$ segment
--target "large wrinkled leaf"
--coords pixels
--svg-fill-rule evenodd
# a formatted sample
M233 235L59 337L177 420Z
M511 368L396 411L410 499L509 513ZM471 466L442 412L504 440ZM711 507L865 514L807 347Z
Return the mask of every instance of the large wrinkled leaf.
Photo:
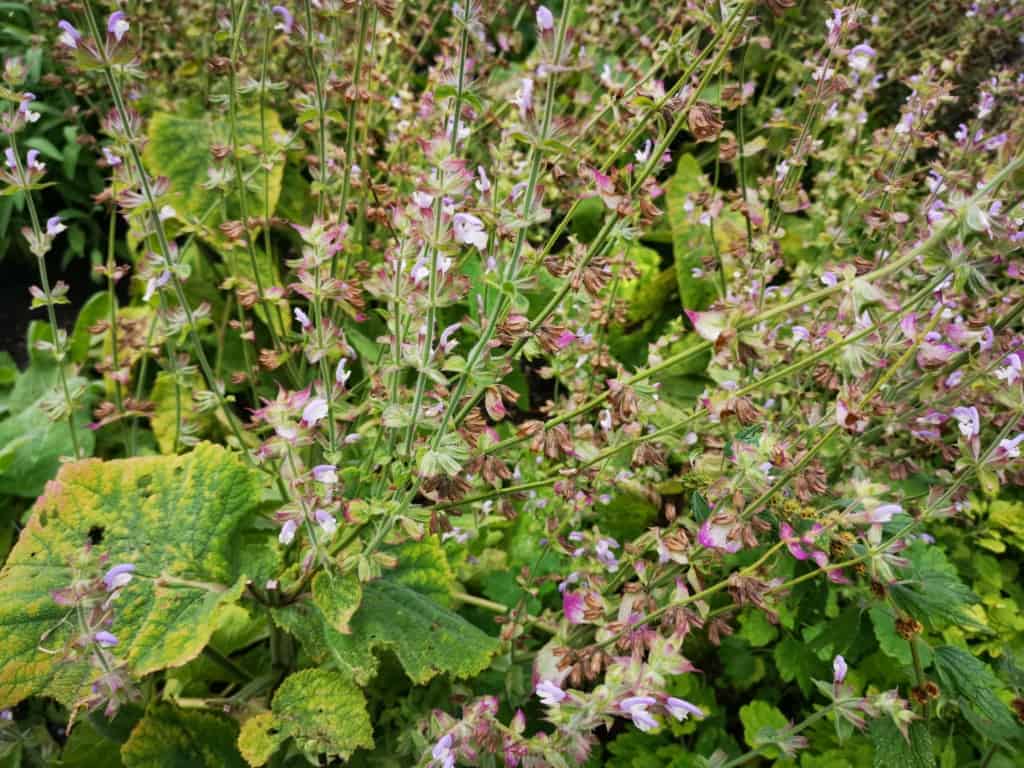
M934 651L934 665L944 693L957 700L964 717L981 733L991 739L1004 743L1008 740L1024 737L1024 733L1008 707L999 699L997 693L1003 686L988 666L965 650L951 646L941 646Z
M394 651L406 672L414 682L422 684L439 674L447 673L460 678L472 677L485 669L499 646L499 642L441 604L448 599L451 583L450 569L435 541L405 546L399 552L400 569L364 586L362 603L349 622L350 635L337 632L313 605L298 604L273 611L275 621L298 638L312 658L321 662L331 661L363 685L375 675L377 666L376 649L390 649Z
M54 395L58 386L58 368L52 360L40 359L33 362L27 371L19 375L7 402L10 415L0 423L0 494L32 498L42 493L45 483L56 475L62 457L74 457L74 447L67 419L51 420L43 407L46 399ZM75 431L81 451L86 457L92 454L95 440L94 433L88 427L89 416L87 403L82 403L75 415ZM73 388L82 384L79 379L71 379L68 384Z
M932 748L932 740L927 725L919 720L909 724L908 739L904 737L890 718L880 718L872 724L870 731L875 750L873 765L877 768L932 768L935 764Z
M156 113L150 120L147 144L144 159L148 169L154 174L166 176L170 181L173 204L179 214L204 220L206 239L217 243L224 242L216 228L224 221L219 190L205 188L214 160L209 150L211 143L229 144L229 123L225 116L184 105L179 111ZM269 197L265 194L263 173L258 170L246 186L247 213L251 216L262 216L268 201L271 213L275 210L280 193L284 164L282 158L273 164L269 173ZM262 135L258 110L238 113L238 144L242 151L243 172L248 176L258 164L258 152L245 152L245 146L261 147ZM227 219L240 219L240 200L233 181L227 199ZM268 137L282 131L279 117L271 110L265 110L264 115Z
M322 669L309 669L292 674L282 684L275 694L272 705L273 721L278 739L293 738L299 749L314 759L319 755L347 757L358 748L372 749L374 745L372 729L363 694L351 679L340 672Z
M939 549L918 543L908 550L910 565L908 576L890 586L890 593L896 606L931 629L941 629L950 624L979 627L965 612L965 608L979 600L969 588L961 582L955 569Z
M220 607L238 599L244 584L240 527L259 501L260 479L235 456L220 446L201 444L190 454L172 457L148 457L107 462L88 460L66 465L33 508L31 517L0 576L0 707L9 706L32 694L46 693L64 701L73 700L94 672L86 662L62 662L60 656L40 649L44 636L47 649L62 648L75 630L75 621L63 621L69 612L54 601L50 593L71 583L70 562L90 539L97 553L107 554L110 563L133 563L137 574L117 598L111 631L122 640L115 653L138 675L186 663L201 651L214 629ZM167 584L157 584L157 577L170 577Z
M235 745L238 729L235 723L228 718L208 713L182 710L169 706L161 706L153 709L138 724L120 751L125 768L245 768L245 764Z

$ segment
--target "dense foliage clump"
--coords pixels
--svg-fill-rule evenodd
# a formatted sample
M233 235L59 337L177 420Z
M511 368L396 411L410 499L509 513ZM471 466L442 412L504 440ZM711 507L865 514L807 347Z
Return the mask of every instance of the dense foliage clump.
M694 768L1019 765L1023 732L1024 464L1024 191L1024 6L1010 2L855 3L835 8L796 0L481 2L477 0L185 0L179 3L0 3L5 38L1 243L19 303L38 314L0 360L0 766L609 766Z

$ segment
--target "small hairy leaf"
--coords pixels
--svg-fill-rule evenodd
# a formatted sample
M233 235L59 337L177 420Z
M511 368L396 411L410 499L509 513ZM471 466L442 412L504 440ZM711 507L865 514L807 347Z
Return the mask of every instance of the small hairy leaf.
M245 768L245 764L235 745L238 729L232 720L213 714L183 710L170 706L158 706L148 712L135 728L129 739L121 748L121 757L126 768Z
M68 563L79 555L87 541L112 564L129 563L136 567L136 575L122 590L115 603L112 631L121 641L114 654L125 659L136 676L186 663L200 652L215 629L219 608L239 598L244 585L238 542L240 523L250 514L259 498L259 479L225 448L203 443L188 455L110 461L88 460L66 465L38 502L0 577L0 707L13 705L29 695L46 693L64 701L72 700L94 672L86 661L62 662L59 651L77 632L76 622L67 620L69 609L56 604L51 593L70 584L73 575Z

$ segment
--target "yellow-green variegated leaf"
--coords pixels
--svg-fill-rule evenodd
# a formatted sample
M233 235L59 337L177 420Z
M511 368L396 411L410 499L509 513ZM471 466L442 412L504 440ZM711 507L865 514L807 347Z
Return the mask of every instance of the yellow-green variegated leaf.
M112 651L137 675L184 664L201 652L217 625L220 610L239 598L246 579L240 563L243 521L252 514L260 497L260 478L235 455L220 446L201 444L191 453L180 456L146 457L112 461L87 460L65 465L34 506L28 522L0 575L0 709L34 694L47 694L67 703L76 699L95 673L86 660L65 660L61 651L79 632L74 615L54 601L52 593L69 585L73 579L70 563L80 556L87 542L92 542L94 555L106 555L108 565L131 563L136 573L114 602L111 631L121 641Z
M236 746L238 727L228 718L210 713L179 709L168 705L153 707L133 730L128 740L121 748L121 757L126 768L245 768L245 764Z
M337 671L317 668L300 671L287 677L274 695L272 706L274 722L277 728L276 738L293 738L298 748L313 760L320 755L347 757L358 748L374 748L373 733L363 693L349 677Z
M238 747L242 755L248 764L254 768L259 768L267 763L285 739L280 732L273 712L262 712L244 721L242 725L238 740Z
M321 571L312 579L312 594L314 602L330 627L343 634L350 633L348 622L359 607L362 597L362 586L354 574L342 576L326 571Z
M234 179L229 182L225 217L221 190L208 188L211 168L216 169L215 161L209 150L212 144L229 145L229 122L225 116L197 108L193 105L182 105L177 111L156 113L150 120L144 162L151 173L169 178L172 205L181 217L187 220L202 220L202 233L205 240L221 245L226 241L217 228L226 220L238 220L241 216L241 199ZM257 170L264 130L269 144L273 135L283 131L277 112L264 110L262 128L259 110L241 111L237 118L237 139L244 176L250 177L245 187L246 214L262 218L267 207L273 214L280 194L285 161L281 156L272 163L265 183L263 170ZM233 169L234 164L229 162L220 167Z

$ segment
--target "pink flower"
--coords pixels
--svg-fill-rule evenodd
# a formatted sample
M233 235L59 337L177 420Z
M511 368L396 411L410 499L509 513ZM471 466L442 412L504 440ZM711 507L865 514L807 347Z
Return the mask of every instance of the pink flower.
M563 611L570 624L578 625L584 622L584 599L582 594L567 590L563 592Z
M698 533L698 540L702 547L721 550L731 554L740 550L741 546L740 541L728 539L733 526L712 523L711 519L707 519L702 525Z

